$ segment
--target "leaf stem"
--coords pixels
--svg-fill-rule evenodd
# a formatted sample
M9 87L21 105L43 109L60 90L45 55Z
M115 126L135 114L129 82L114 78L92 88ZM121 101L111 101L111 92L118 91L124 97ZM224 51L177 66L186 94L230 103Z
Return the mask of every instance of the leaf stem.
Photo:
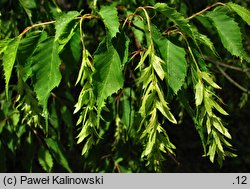
M221 2L216 2L218 3L215 3L198 12L187 18L185 19L189 20L193 19L193 18L202 14L208 10L216 6L225 6L225 4Z

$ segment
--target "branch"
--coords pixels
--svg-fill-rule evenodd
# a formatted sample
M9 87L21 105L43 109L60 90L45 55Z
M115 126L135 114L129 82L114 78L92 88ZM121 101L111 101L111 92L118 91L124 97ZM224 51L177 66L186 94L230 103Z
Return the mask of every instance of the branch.
M190 20L193 18L202 14L208 10L216 6L220 6L218 5L223 6L225 6L225 4L221 2L216 2L218 3L215 3L207 7L199 12L194 14L191 16L185 19Z
M219 65L220 64L216 64L216 66L223 76L230 82L239 89L246 93L250 95L250 91L246 88L241 85L234 80L225 72L224 71Z
M22 38L23 35L31 29L36 27L43 26L55 23L57 21L47 21L49 22L45 22L32 25L24 29L24 31L17 37ZM85 14L85 15L75 18L78 19L85 19L98 18L97 16L89 14Z

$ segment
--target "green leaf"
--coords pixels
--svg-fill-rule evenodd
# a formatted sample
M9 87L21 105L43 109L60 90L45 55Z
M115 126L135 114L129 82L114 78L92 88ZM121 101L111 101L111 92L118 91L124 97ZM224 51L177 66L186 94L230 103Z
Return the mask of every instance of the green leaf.
M58 141L55 140L51 138L46 138L45 141L51 153L56 161L63 167L67 170L67 171L72 172L72 171L69 166L69 164L63 151L61 146L59 145Z
M119 90L119 89L123 87L124 80L121 67L121 63L119 55L113 46L108 42L109 43L102 42L98 48L97 52L95 53L94 58L95 72L93 76L93 83L95 95L97 96L97 101L98 111L100 114L101 108L105 105L104 100L108 97Z
M56 32L55 37L55 41L59 41L57 42L61 45L60 50L62 50L64 46L65 45L66 45L74 34L74 31L78 23L77 22L75 23L71 22L79 15L79 12L75 11L71 11L59 17L56 21L55 26Z
M133 31L135 35L135 39L136 39L139 45L141 45L143 42L145 35L143 31L144 29L144 24L143 19L142 21L140 17L135 17L133 21L133 24L137 27L132 27L132 31ZM139 28L141 29L138 29Z
M34 88L35 91L40 104L43 106L44 111L47 111L47 103L50 93L54 88L58 86L60 82L62 77L59 68L59 66L61 62L58 53L58 45L54 40L54 38L49 38L39 44L38 45L37 49L36 49L32 58L32 65L33 73L35 77L35 81Z
M42 147L41 147L38 152L38 160L40 164L44 170L44 171L48 172L52 172L51 171L53 167L53 160L51 155L49 151Z
M225 48L233 55L239 57L248 61L250 61L249 57L246 53L243 47L241 32L239 27L237 23L230 17L226 15L226 12L215 9L215 10L206 14L207 17L211 19L213 24L217 30L222 43Z
M163 60L166 63L163 66L167 72L166 79L169 85L175 93L176 94L181 88L184 83L187 72L187 64L185 58L185 50L182 48L177 46L171 42L166 38L164 38L156 27L152 27L153 35L153 39L157 46L159 50Z
M250 27L250 11L244 7L241 6L237 4L230 2L226 4L235 11Z
M16 58L18 46L19 46L20 42L19 38L14 38L9 42L7 47L4 52L3 61L3 67L5 78L5 85L6 95L8 99L8 93L10 77L11 77L12 71Z
M111 37L112 38L116 36L116 35L119 31L119 27L120 25L118 19L117 13L117 9L115 7L109 6L104 6L100 9L99 13L105 25L107 30Z
M165 76L165 72L162 67L163 63L164 65L165 63L161 58L154 54L152 54L151 57L152 62L153 66L154 69L157 74L161 80L163 80Z
M70 49L72 53L73 57L76 62L79 62L81 58L81 54L82 50L80 47L81 46L80 31L78 28L74 33L74 34L71 39L70 42Z
M170 7L165 3L156 3L154 6L154 8L158 11L159 11L164 15L166 16L177 25L180 29L182 31L188 35L188 36L193 37L193 33L191 29L191 27L188 22L189 21L185 19L183 15L176 10L176 8L172 8Z

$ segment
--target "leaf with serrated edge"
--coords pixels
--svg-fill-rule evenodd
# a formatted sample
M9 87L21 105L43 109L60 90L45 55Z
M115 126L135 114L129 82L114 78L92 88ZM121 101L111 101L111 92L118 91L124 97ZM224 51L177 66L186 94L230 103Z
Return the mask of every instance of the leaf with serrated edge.
M248 61L250 60L249 56L248 56L243 47L242 38L240 28L236 22L230 17L226 15L226 12L215 9L215 10L206 14L206 18L207 17L211 19L213 24L217 30L222 43L225 48L233 55L239 57Z
M174 8L170 7L165 3L156 3L154 6L155 9L160 12L164 15L168 17L171 20L184 32L191 37L193 37L193 33L187 19L185 19L183 15L180 13Z
M116 35L119 31L119 27L120 25L118 19L117 13L117 9L115 7L109 6L104 6L100 9L99 13L102 18L105 25L111 37L112 38L116 36Z
M35 77L35 81L34 88L35 91L40 104L43 106L45 112L47 109L47 103L50 93L54 88L58 86L60 82L62 77L59 68L59 66L61 63L58 53L58 45L54 40L54 38L48 38L48 39L40 43L37 48L32 58L32 65L33 73Z
M61 39L59 38L63 35L64 35L65 30L68 24L73 20L79 15L79 12L75 11L71 11L59 17L57 21L56 19L55 30L56 28L55 41L57 41Z
M250 11L244 7L241 6L237 4L230 2L226 4L235 11L250 27Z
M98 48L97 52L95 53L94 58L95 72L93 76L93 82L94 92L97 98L98 113L100 114L102 107L106 104L103 102L107 99L106 98L110 96L121 88L123 87L123 83L124 81L121 67L121 63L119 55L112 45L108 41L107 44L102 42Z
M17 51L20 41L18 38L14 38L9 42L7 47L6 48L4 52L3 59L3 67L5 78L5 85L6 95L8 99L8 93L9 83L12 72L13 67L16 59Z
M177 46L164 37L163 37L159 31L156 27L152 25L152 28L153 40L156 44L160 52L162 59L166 63L162 65L164 70L167 72L166 77L165 77L170 87L171 87L175 94L179 91L184 83L187 72L187 65L185 57L185 50L182 48Z

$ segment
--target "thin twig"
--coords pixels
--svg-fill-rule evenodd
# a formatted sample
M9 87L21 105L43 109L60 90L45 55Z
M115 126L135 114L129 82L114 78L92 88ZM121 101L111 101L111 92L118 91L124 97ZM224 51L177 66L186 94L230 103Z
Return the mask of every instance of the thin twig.
M185 19L189 20L193 18L202 14L208 10L214 7L219 5L224 6L225 4L221 2L216 2L218 3L215 3L209 6L197 13L196 13L191 16Z
M246 93L250 95L250 91L246 88L241 85L231 78L219 65L220 64L216 64L216 66L223 76L230 82L239 89Z
M212 63L217 64L218 64L223 67L231 69L237 71L247 74L246 75L250 80L250 73L249 75L250 69L250 68L241 68L239 67L226 64L217 60L214 60L208 57L204 57L205 60L207 60Z
M31 29L37 27L51 24L57 22L55 21L49 21L47 22L46 22L35 24L24 29L24 30L18 37L20 38L27 32Z
M36 27L43 26L51 24L56 23L56 21L46 21L48 22L44 22L32 25L24 29L22 33L17 37L22 38L23 35L31 29ZM89 14L85 14L85 15L77 17L76 19L87 19L98 18L97 16Z

